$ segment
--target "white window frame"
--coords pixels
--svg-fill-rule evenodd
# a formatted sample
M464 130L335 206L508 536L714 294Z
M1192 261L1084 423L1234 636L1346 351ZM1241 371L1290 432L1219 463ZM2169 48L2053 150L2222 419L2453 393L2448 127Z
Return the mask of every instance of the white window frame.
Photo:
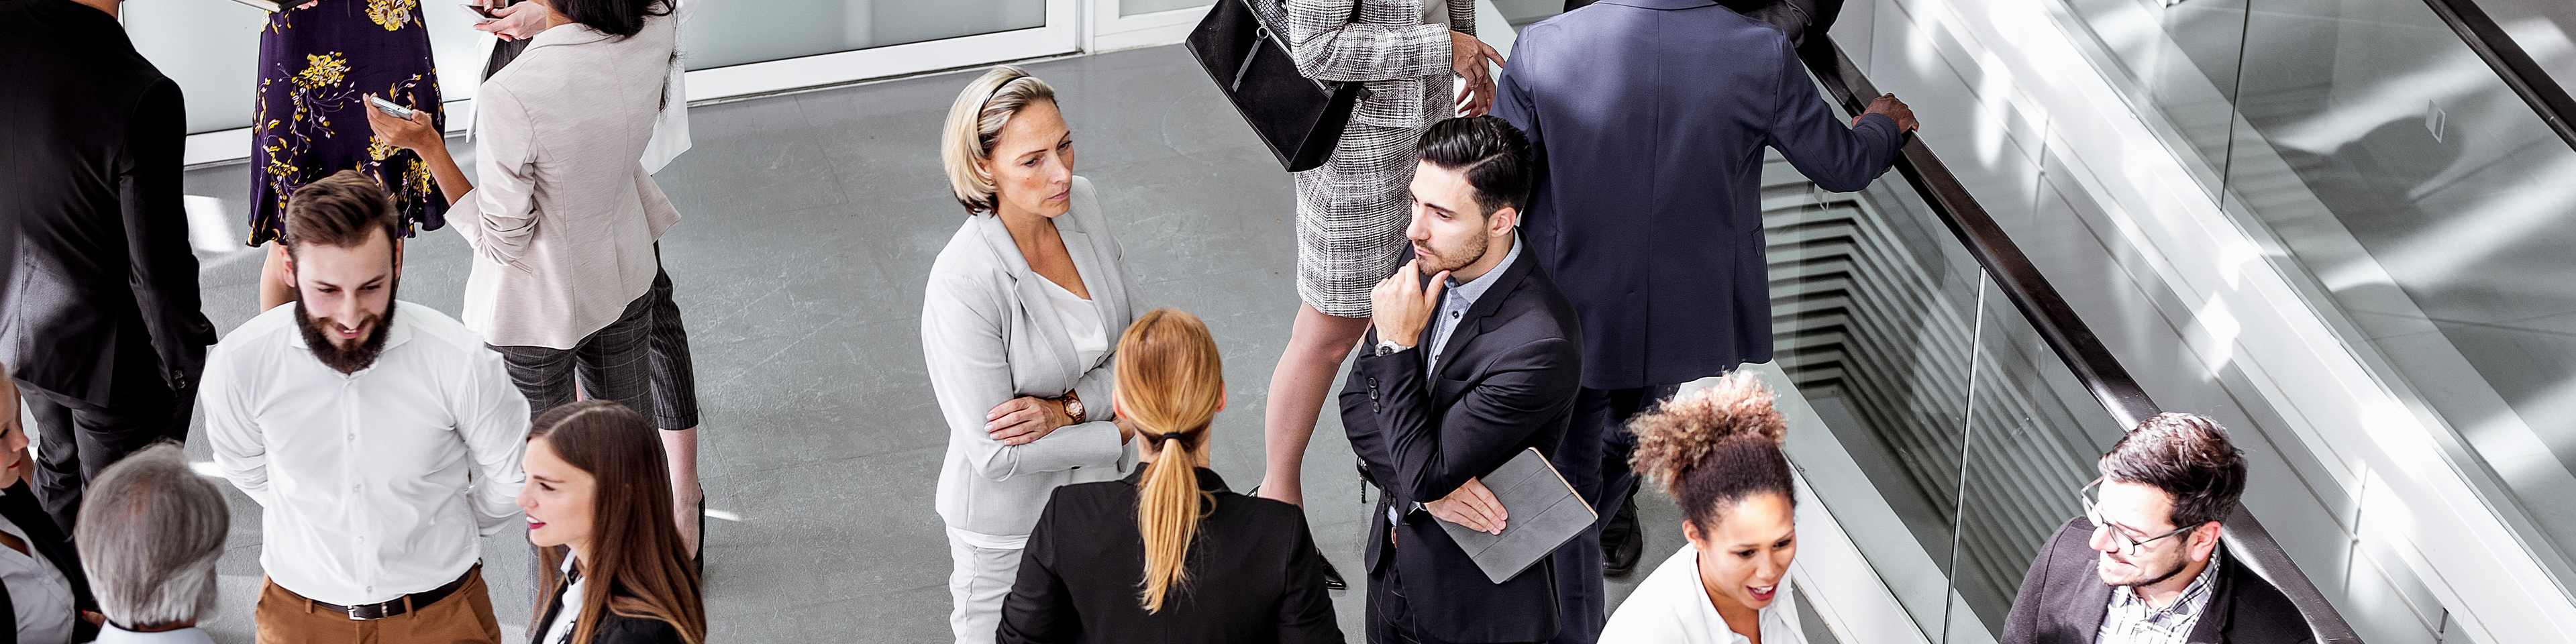
M1121 15L1123 0L1084 0L1090 17L1084 38L1086 52L1101 52L1177 43L1185 40L1189 33L1209 12L1214 2L1205 5L1126 16Z
M1082 52L1087 12L1097 5L1110 5L1114 15L1116 0L1046 0L1045 25L1038 27L696 70L687 73L688 99L693 102L761 95L1015 60ZM191 166L243 160L250 149L250 128L237 128L189 135L185 163ZM471 99L446 102L448 114L469 114ZM1192 17L1164 42L1177 42L1197 18ZM468 119L450 118L450 133L461 131ZM1131 18L1190 13L1198 10L1176 10ZM1121 22L1125 24L1146 25L1150 22Z

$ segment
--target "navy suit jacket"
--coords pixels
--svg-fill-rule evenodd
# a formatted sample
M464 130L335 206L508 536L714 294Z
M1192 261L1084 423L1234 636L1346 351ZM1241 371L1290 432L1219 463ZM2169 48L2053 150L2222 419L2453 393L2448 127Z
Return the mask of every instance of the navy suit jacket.
M1404 512L1402 522L1390 523L1386 510L1440 500L1471 478L1487 474L1529 447L1552 455L1567 431L1580 378L1582 347L1570 302L1526 253L1496 276L1497 282L1474 302L1442 348L1438 373L1426 378L1424 357L1430 332L1416 348L1375 357L1376 331L1370 331L1339 398L1343 423L1357 457L1384 494L1372 511L1366 562L1374 584L1389 565L1398 571L1419 629L1447 642L1533 642L1551 640L1559 629L1552 557L1500 584L1493 583L1427 511Z
M1586 351L1583 387L1619 389L1686 382L1726 371L1741 362L1769 362L1773 352L1759 188L1765 146L1777 148L1795 167L1828 191L1858 191L1890 167L1904 139L1892 119L1873 114L1848 127L1822 99L1782 31L1707 0L1604 0L1529 26L1520 34L1502 77L1495 112L1527 133L1540 164L1539 181L1523 219L1527 251L1565 289L1580 315Z

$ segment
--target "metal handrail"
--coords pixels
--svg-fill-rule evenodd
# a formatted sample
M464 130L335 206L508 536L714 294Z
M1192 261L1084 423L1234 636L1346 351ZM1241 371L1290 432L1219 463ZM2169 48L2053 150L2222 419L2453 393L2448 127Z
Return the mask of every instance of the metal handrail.
M2576 100L2557 82L2508 34L2472 0L2424 0L2434 13L2457 33L2541 119L2571 147L2576 147L2576 124L2569 120L2576 117Z
M1894 167L1925 200L2036 331L2105 409L2125 428L2132 428L2161 410L1963 184L1922 141L1909 136ZM2224 537L2231 557L2250 562L2297 606L2321 643L2357 644L2362 641L2313 583L2252 515L2241 507L2225 521ZM1808 69L1835 100L1855 115L1866 108L1865 98L1879 95L1866 76L1838 46L1829 47L1834 60L1805 59ZM1809 34L1808 38L1827 38L1822 34Z

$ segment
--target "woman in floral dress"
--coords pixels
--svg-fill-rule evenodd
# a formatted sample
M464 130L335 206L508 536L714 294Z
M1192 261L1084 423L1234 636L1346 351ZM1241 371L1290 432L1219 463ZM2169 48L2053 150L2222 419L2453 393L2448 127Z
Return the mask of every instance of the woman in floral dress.
M428 111L434 124L445 127L427 30L419 0L314 0L273 13L261 33L260 76L253 132L251 203L247 244L255 247L277 239L283 230L281 216L289 196L303 184L349 168L367 174L388 190L407 235L442 227L447 206L418 155L375 139L362 107L365 94L376 94L405 107ZM294 300L293 290L283 281L284 245L272 245L260 286L261 310Z

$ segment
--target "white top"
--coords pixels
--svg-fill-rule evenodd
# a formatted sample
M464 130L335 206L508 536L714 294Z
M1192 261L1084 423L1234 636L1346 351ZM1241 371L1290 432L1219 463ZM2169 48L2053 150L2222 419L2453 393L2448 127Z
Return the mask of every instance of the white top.
M318 361L306 346L289 305L273 308L232 331L208 355L199 400L215 462L225 477L263 507L261 564L272 581L305 598L341 605L376 603L443 586L464 574L480 558L480 537L494 534L521 514L514 501L522 486L521 456L531 418L528 404L504 369L502 358L459 322L427 306L400 301L381 356L368 368L346 376Z
M1750 639L1731 631L1714 607L1698 575L1696 550L1687 543L1640 583L1611 617L1600 637L1601 642L1700 644L1750 644ZM1772 604L1757 611L1762 644L1806 644L1795 607L1789 578L1783 576Z
M541 635L546 644L563 644L569 642L580 614L584 589L584 578L572 577L573 560L568 556L561 565L559 574L572 578L557 598L561 608L557 609L555 618Z
M213 640L205 631L194 627L154 632L142 632L128 631L118 628L111 624L103 626L93 644L214 644Z
M26 544L30 551L24 553L0 546L0 584L4 584L13 607L18 642L22 644L56 644L70 642L73 634L76 607L68 578L34 546L25 531L4 518L0 518L0 530Z
M1063 322L1080 364L1096 364L1109 350L1107 335L1092 301L1078 296L1052 280L1041 276L1040 280L1046 289L1050 301ZM1086 401L1086 413L1090 404L1096 404L1100 401Z

